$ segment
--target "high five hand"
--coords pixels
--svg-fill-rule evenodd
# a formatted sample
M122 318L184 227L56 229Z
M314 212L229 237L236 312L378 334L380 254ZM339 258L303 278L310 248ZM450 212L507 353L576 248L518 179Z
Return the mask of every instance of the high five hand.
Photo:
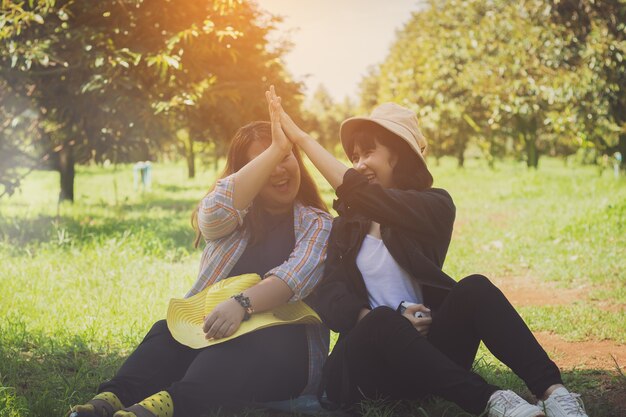
M272 145L278 146L283 151L286 153L290 152L292 148L292 144L288 139L283 130L281 124L281 119L280 115L282 108L280 103L281 101L280 97L277 97L274 91L274 87L271 85L270 90L265 92L266 99L268 103L268 107L270 116L272 139Z
M284 110L282 106L280 97L276 95L275 90L273 84L268 92L266 90L266 98L268 102L273 101L278 101L278 105L277 109L279 110L281 126L287 137L292 143L297 144L305 139L310 136L300 128L296 124L291 118Z

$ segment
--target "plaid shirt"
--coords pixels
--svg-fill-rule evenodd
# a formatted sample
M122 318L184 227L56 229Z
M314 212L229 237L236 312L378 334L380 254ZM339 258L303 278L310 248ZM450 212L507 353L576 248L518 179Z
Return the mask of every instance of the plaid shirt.
M203 290L206 286L226 278L245 250L250 235L241 226L248 209L238 210L233 207L234 175L216 181L215 189L202 200L198 213L198 225L206 243L202 256L197 280L185 297L189 297ZM294 207L294 229L296 241L294 250L286 261L266 273L265 277L272 275L282 279L292 290L294 294L290 301L297 301L306 297L322 278L328 238L332 223L332 216L321 210L296 203ZM321 377L321 368L328 354L329 342L329 331L324 325L306 325L309 353L309 381L302 394L315 394Z

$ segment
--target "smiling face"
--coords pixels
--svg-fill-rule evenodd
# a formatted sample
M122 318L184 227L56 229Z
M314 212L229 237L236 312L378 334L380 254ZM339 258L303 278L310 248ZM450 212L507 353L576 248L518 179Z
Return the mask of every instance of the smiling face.
M379 184L384 188L396 188L393 178L393 172L398 160L397 154L391 149L381 144L378 139L374 139L370 146L366 146L360 143L355 143L352 152L351 159L354 169L368 177L369 183L374 183Z
M300 187L301 179L299 165L293 153L290 153L275 167L269 179L258 194L258 200L267 211L274 214L288 211L292 208ZM250 161L265 151L270 144L268 140L255 140L248 148L246 154L248 161Z

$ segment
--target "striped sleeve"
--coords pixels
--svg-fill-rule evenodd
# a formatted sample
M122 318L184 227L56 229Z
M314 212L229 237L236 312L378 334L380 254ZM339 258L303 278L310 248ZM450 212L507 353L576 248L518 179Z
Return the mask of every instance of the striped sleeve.
M294 294L290 301L294 302L303 299L309 294L322 278L328 238L332 224L332 218L330 214L309 208L302 210L300 215L305 217L301 219L295 247L289 258L282 264L266 273L265 277L272 275L281 279L290 287Z
M233 207L234 174L217 181L214 190L210 193L201 201L198 213L198 225L201 233L205 240L214 240L225 236L231 233L242 224L248 209L238 210Z

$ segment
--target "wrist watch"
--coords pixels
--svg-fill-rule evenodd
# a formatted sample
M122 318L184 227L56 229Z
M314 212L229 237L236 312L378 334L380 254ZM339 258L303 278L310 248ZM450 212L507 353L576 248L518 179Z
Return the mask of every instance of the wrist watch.
M245 321L249 320L254 311L251 305L250 299L242 293L240 293L230 297L239 303L243 308L244 310L244 314L243 321Z

